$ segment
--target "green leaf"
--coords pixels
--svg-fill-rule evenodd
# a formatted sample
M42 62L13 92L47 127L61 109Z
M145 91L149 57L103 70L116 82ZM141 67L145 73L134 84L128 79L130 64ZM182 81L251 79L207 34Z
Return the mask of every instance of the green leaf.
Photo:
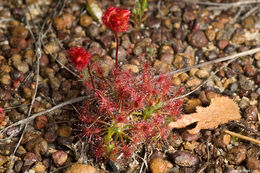
M88 68L85 68L84 71L83 75L84 73L84 79L86 79L86 81L89 77Z
M100 7L99 8L99 4L94 0L87 0L86 5L87 10L89 14L90 14L93 19L101 23L102 22L101 20L103 13Z
M139 1L136 5L137 5L137 9L141 9L141 5Z
M238 137L232 136L233 141L238 142Z
M142 6L143 12L147 7L147 0L142 0Z
M134 14L138 13L137 12L135 8L133 9L132 10L133 15Z
M163 106L164 102L160 102L151 107L148 107L144 112L144 119L152 117L151 116L151 114L155 113Z

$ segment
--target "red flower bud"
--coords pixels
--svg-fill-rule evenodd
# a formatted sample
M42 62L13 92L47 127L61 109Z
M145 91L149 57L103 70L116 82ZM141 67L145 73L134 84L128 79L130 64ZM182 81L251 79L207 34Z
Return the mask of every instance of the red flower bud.
M120 8L112 7L110 7L103 13L102 20L106 27L107 27L113 31L116 32L125 32L129 27L129 19L131 11Z
M79 70L81 70L89 63L90 59L90 53L85 50L84 48L80 47L73 47L69 49L68 53L68 57L70 61L75 67L76 68Z

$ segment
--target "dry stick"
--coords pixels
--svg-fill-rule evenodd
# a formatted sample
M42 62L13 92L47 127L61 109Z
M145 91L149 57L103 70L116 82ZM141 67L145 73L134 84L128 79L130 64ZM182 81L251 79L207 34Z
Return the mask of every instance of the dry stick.
M196 172L197 173L203 173L206 168L208 167L209 163L208 161L204 163Z
M241 6L244 5L259 3L260 3L260 0L244 0L236 2L230 3L222 3L206 2L201 2L197 0L193 1L195 0L184 0L182 1L196 4L200 5L215 6L220 6L228 8Z
M224 130L222 131L228 134L239 138L242 139L252 142L258 144L260 144L260 141L256 139L246 136L239 134L228 130Z
M241 124L236 123L238 122L231 122L233 121L229 122L229 123L231 126L235 126L243 129L252 133L255 133L253 134L260 137L260 132L258 132L258 131L246 126L243 122L240 121Z
M185 97L193 93L203 86L205 84L218 72L222 69L226 67L232 62L238 58L242 56L250 55L256 53L256 52L260 52L260 48L255 48L257 49L252 49L248 51L243 52L233 55L221 58L217 59L216 60L220 60L221 59L221 61L227 60L229 60L226 64L219 69L214 72L209 78L199 85L193 90L183 95L176 97L175 97L169 100L177 100L181 98ZM217 63L215 61L214 59L213 61L206 62L198 65L200 65L199 67L210 64L213 62ZM183 70L187 71L193 68L195 68L194 66L186 68L180 70ZM177 70L170 73L171 74L176 74L173 72L180 71L178 70ZM194 65L197 67L199 66Z
M36 76L36 81L35 88L33 96L30 107L29 106L28 117L30 117L33 105L35 101L38 89L39 77L40 68L39 64L39 60L41 56L41 44L39 39L35 44L36 50L36 54L37 60L36 65L37 63ZM9 173L13 172L12 171L12 163L14 158L14 154L15 154L22 140L28 124L28 122L26 122L22 133L16 146L11 156L11 159L9 169ZM41 32L39 35L40 38L41 34ZM29 29L31 29L30 27ZM31 31L30 33L32 33Z
M76 103L87 99L88 98L90 97L88 96L81 96L83 97L78 97L67 101L59 104L49 109L33 114L31 116L21 120L11 125L10 125L4 129L0 131L2 132L0 133L2 133L13 127L23 124L24 124L33 120L37 117L41 115L46 114L57 109L67 105ZM2 138L1 140L3 140Z
M38 35L37 41L35 40L33 40L37 42L35 42L36 54L37 59L36 66L37 64L36 71L36 81L35 88L33 96L30 107L29 106L28 117L32 116L31 115L31 113L33 105L35 101L38 89L39 78L40 68L39 61L42 54L41 46L41 41L43 34L44 27L46 26L48 17L44 20L44 21L41 27L41 29ZM14 155L16 152L22 140L26 130L28 123L29 122L25 122L25 127L24 125L23 131L15 148L11 156L11 159L9 169L9 173L13 172L12 171L12 168L13 164L12 164L14 159ZM32 31L29 32L32 34L32 38L36 39L35 38L35 36L34 36ZM28 12L30 13L30 12L27 7ZM29 27L29 30L31 30L31 27ZM31 20L33 23L32 19L31 17ZM29 22L28 23L30 26ZM27 1L26 2L27 4Z
M225 61L239 57L244 56L255 54L255 53L260 52L260 48L257 48L253 49L239 53L225 57L220 58L213 60L202 63L189 67L180 69L167 73L165 74L168 75L173 75L179 73L183 73L188 71L194 68L198 68L203 66L210 65L216 63ZM156 75L154 78L154 79L158 79L160 75Z
M39 78L39 71L40 73L39 66L39 60L41 56L41 45L39 41L39 40L36 42L35 42L36 54L37 59L36 76L36 81L35 88L32 100L31 99L31 104L29 108L28 114L28 118L31 114L32 108L36 98L38 88ZM27 127L28 123L25 123L24 128L23 126L23 131L15 148L13 152L10 157L11 158L10 160L9 173L13 172L12 171L14 156L23 138L25 131ZM30 24L28 20L26 20L28 27L28 29L34 41L35 41L35 37L31 29L31 28ZM27 9L29 13L31 15L29 16L32 17L28 8ZM34 25L33 27L35 28L34 22L33 24ZM31 22L32 20L32 18L31 18ZM21 129L20 127L19 131ZM26 3L27 5L27 0Z
M142 173L144 165L145 164L148 169L147 165L148 164L144 162L146 162L146 158L147 154L145 152L144 158L141 160L143 160L139 173Z
M239 9L235 16L233 18L231 22L231 24L234 24L237 20L241 14L244 10L244 6L240 6L242 7L239 7Z
M244 20L245 19L249 16L256 12L258 9L259 11L260 5L258 5L256 6L251 9L245 14L242 16L240 20Z
M80 78L80 76L75 73L63 64L56 58L56 55L55 57L52 53L50 54L52 58L54 58L57 63L62 67L60 68L64 68L65 69L73 75L78 78ZM42 45L45 49L46 45L41 41L42 43Z
M162 34L163 36L162 31L162 19L161 6L161 0L159 0L157 6L160 16L160 45L162 45Z

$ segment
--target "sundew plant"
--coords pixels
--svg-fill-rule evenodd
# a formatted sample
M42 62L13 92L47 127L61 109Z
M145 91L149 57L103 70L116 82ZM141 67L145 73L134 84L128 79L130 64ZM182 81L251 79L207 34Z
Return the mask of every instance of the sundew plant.
M102 18L104 25L114 33L117 43L117 48L115 60L115 67L109 76L105 78L100 64L95 62L91 62L89 53L83 47L73 47L68 50L68 57L71 62L84 76L84 83L86 87L85 93L92 98L86 101L84 107L79 114L80 124L79 128L81 137L88 141L89 146L91 150L96 157L104 157L114 159L120 156L130 157L135 149L141 144L157 143L168 140L171 133L168 124L178 118L181 114L182 100L171 99L181 94L181 88L172 85L170 76L162 74L155 78L155 74L151 69L148 63L144 64L140 74L135 74L130 71L124 71L119 67L117 59L118 53L118 32L125 32L129 27L129 19L130 11L124 9L113 7L109 7L103 14Z

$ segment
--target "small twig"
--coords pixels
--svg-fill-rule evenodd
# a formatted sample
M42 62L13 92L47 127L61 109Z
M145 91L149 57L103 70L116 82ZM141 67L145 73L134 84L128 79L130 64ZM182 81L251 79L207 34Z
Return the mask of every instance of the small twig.
M247 126L242 122L240 122L241 124L236 123L238 122L232 122L232 121L228 123L232 126L233 126L241 128L252 133L255 133L253 134L260 137L260 132L258 132L258 131L251 128Z
M240 18L240 20L244 20L245 19L249 16L256 12L258 9L259 11L260 5L258 5L256 6L251 9L245 14Z
M160 45L162 45L162 18L161 5L161 0L159 0L157 6L160 17Z
M69 104L73 104L84 100L90 97L88 96L83 96L81 97L75 98L59 104L49 109L33 114L31 116L21 120L11 125L10 125L2 130L1 129L1 133L4 133L5 132L12 127L19 126L17 125L25 124L25 123L33 120L37 117L41 115L46 114ZM2 142L5 139L1 139Z
M260 48L257 48L253 49L239 53L232 55L220 58L213 60L198 64L195 65L190 67L179 69L165 74L168 75L175 75L173 74L183 73L188 71L194 68L197 68L216 63L225 61L233 59L239 57L255 54L255 53L260 52ZM154 79L158 79L160 75L156 75L154 78Z
M209 163L210 162L205 162L197 171L196 173L203 173L206 168L208 167Z
M228 8L234 7L238 7L243 5L247 5L251 4L260 3L260 0L244 0L236 2L230 3L222 3L206 2L202 2L198 0L184 0L182 1L192 3L200 5L214 6L218 7L220 6Z
M143 158L136 154L134 155L136 156L142 160L143 162L141 167L139 173L142 171L143 167L144 164L148 169L148 164L145 157L146 157L146 153L145 152L144 158Z
M187 97L189 95L193 93L199 89L209 81L217 73L221 70L228 66L229 64L238 58L242 56L244 56L248 55L253 54L260 51L260 48L256 48L248 51L243 52L233 55L225 57L210 61L200 64L194 66L198 67L200 67L204 65L208 65L214 62L215 63L227 60L229 60L226 64L219 69L214 72L211 76L206 79L208 80L206 80L199 85L193 90L183 95L176 97L175 97L169 100L177 100L181 98ZM191 69L196 67L193 66L188 68L180 69L169 73L167 73L171 75L177 73L178 73L190 70Z
M235 16L233 18L231 22L231 24L234 24L237 20L241 14L244 10L244 7L242 6L240 7L239 8L239 9Z
M226 63L228 64L226 64L219 69L217 70L203 82L194 89L191 91L183 95L176 97L175 97L169 100L177 100L181 98L187 97L189 95L193 93L199 89L208 82L210 82L208 81L216 75L216 73L217 73L221 70L228 66L229 64L238 58L237 56L236 58L231 60Z
M10 107L4 108L4 112L5 112L12 109L18 108L23 106L27 106L31 104L21 104L19 105Z
M260 144L260 141L256 139L254 139L250 137L239 134L228 130L224 130L222 131L228 134L236 137L242 139L252 142L258 144Z
M64 68L65 69L73 75L78 78L80 78L80 76L78 75L63 64L52 54L50 54L52 58L54 58L57 63L62 67L60 68ZM45 48L46 47L44 43L42 41L42 46Z
M142 173L144 165L146 161L146 158L147 154L145 153L141 167L139 173ZM147 167L147 162L146 165Z

